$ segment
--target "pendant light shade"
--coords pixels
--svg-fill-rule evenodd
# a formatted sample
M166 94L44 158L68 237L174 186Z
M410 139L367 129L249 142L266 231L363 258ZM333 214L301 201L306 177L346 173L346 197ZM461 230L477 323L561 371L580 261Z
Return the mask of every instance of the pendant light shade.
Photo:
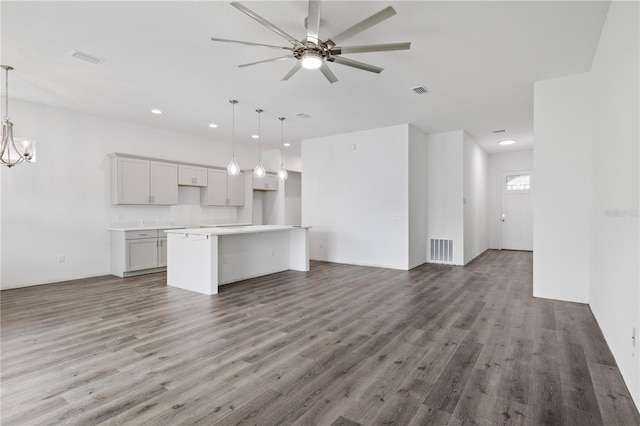
M288 177L288 173L286 169L284 167L284 159L283 154L282 147L284 144L283 130L283 126L284 120L287 118L283 117L279 117L279 119L281 123L281 149L280 147L281 162L280 167L277 173L277 175L281 180L286 181Z
M239 175L240 171L240 168L236 160L235 155L235 105L239 102L236 100L231 100L229 101L232 105L232 134L233 152L232 161L228 164L227 169L228 175L233 176Z
M264 111L261 109L255 109L258 114L258 163L254 169L254 176L257 178L264 178L266 174L265 168L262 164L261 159L261 113Z
M5 70L5 112L2 124L2 138L0 146L0 163L8 167L12 167L25 161L30 162L35 162L35 145L33 139L17 138L14 141L13 132L13 124L10 120L8 112L8 101L9 97L8 90L8 72L14 68L7 65L1 65L0 67Z

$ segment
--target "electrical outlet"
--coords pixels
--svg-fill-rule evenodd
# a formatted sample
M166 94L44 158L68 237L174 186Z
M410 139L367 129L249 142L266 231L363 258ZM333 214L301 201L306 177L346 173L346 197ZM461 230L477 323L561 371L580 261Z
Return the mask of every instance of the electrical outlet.
M58 258L58 263L65 263L66 259L66 257L63 253L63 255L59 255Z

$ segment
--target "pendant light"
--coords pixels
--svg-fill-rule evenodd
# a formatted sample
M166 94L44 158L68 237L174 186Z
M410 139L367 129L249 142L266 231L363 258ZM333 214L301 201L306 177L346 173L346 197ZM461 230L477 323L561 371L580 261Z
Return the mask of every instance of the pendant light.
M277 173L278 176L281 180L286 181L288 177L288 173L286 169L284 167L284 162L282 146L284 145L283 129L283 125L284 121L287 118L283 117L279 117L279 119L281 123L281 149L280 147L281 163L280 168Z
M6 65L0 65L1 68L5 70L5 112L2 124L2 138L0 148L0 163L8 167L11 167L24 161L31 162L35 162L35 148L33 140L29 139L17 138L14 142L13 133L13 124L9 121L10 119L8 112L8 72L14 69L10 66Z
M261 113L264 111L261 109L255 109L258 114L258 163L254 169L254 176L257 178L264 178L266 173L265 169L261 162Z
M232 133L233 153L232 160L227 167L228 175L233 176L239 175L240 171L240 168L236 160L235 153L235 105L239 102L236 100L232 100L228 101L232 104Z

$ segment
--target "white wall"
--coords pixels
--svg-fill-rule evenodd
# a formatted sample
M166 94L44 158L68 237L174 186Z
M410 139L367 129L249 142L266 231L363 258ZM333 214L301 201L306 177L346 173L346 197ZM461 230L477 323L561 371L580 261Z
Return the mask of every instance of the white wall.
M408 269L408 124L302 141L302 192L302 225L313 227L310 232L310 258L318 260L401 269Z
M431 134L427 136L426 179L427 201L427 238L454 239L454 263L458 265L464 265L464 253L463 182L463 146L464 132L460 130L445 133Z
M427 194L426 190L427 172L425 165L425 161L427 157L427 135L415 127L410 125L409 128L409 183L409 268L413 268L427 262Z
M590 270L588 266L591 259L590 246L591 242L589 230L592 218L592 158L590 121L591 117L590 98L592 83L588 73L534 83L534 128L535 148L534 152L535 186L533 190L534 252L533 279L533 295L539 297L585 303L589 301Z
M108 153L117 152L225 167L231 155L231 145L181 134L167 132L123 122L12 100L11 105L16 137L27 135L37 140L37 163L20 165L11 169L1 168L2 209L0 222L2 230L1 251L2 255L1 288L9 288L109 274L109 234L106 228L110 222L171 221L187 225L196 225L201 221L228 221L236 218L236 209L225 207L200 207L198 190L181 187L179 196L181 204L177 206L114 206L110 205ZM236 155L242 168L252 168L256 152L240 152ZM265 167L275 171L279 165L279 155L272 160L265 159ZM58 256L64 254L66 259L65 263L58 263Z
M463 159L464 225L463 233L464 237L464 265L488 249L487 214L487 177L488 165L487 154L468 133L464 131L463 138Z
M509 171L528 170L533 169L533 150L522 151L508 152L500 154L492 154L488 156L487 193L487 209L488 215L487 219L488 227L488 247L492 249L500 249L501 228L501 192L502 188L501 175L501 171Z
M639 204L639 144L640 139L639 120L639 77L640 73L639 54L640 49L638 24L639 8L637 2L612 2L603 30L591 72L592 84L589 88L594 97L594 115L592 121L594 149L594 159L591 172L594 177L594 212L590 298L591 308L615 357L619 368L636 402L636 406L640 406L640 391L639 387L640 359L631 344L632 326L640 331L640 322L638 301L640 297L640 275L638 269L640 255L638 235L640 231L638 214Z
M301 225L302 221L302 217L301 208L302 204L301 191L301 176L300 172L288 171L288 179L284 182L285 190L285 214L284 225Z
M636 405L640 405L640 361L632 339L632 328L640 329L640 275L638 268L640 254L639 197L640 84L639 6L637 2L611 2L590 73L536 83L534 97L534 128L536 144L534 158L536 186L534 192L534 295L589 303Z

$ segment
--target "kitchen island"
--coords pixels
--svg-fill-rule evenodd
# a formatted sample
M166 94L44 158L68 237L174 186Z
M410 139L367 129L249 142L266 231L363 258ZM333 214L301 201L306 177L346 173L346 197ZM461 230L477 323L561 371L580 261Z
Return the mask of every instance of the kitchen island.
M308 227L297 227L278 225L248 226L167 230L168 241L167 266L167 285L210 295L218 293L218 286L242 280L288 270L309 271Z

